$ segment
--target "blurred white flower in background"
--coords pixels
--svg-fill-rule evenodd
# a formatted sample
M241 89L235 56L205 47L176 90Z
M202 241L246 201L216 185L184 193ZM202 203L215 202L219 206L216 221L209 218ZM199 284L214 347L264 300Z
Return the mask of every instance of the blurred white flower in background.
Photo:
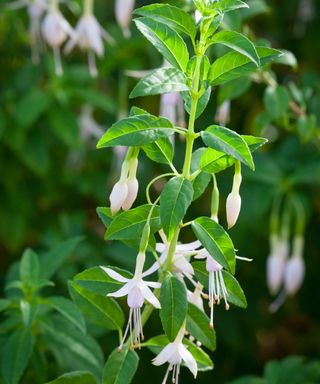
M84 12L76 25L75 32L66 45L64 52L69 54L74 48L77 45L83 50L88 52L88 63L90 74L94 77L98 75L96 64L95 55L101 58L104 54L104 48L103 39L104 39L111 44L115 43L113 39L99 23L93 13L93 0L84 0Z
M61 59L61 54L60 49L61 45L65 42L68 37L74 38L75 32L59 10L58 5L58 0L50 0L50 4L49 9L43 20L41 28L43 37L47 44L52 48L54 53L55 69L57 75L60 76L63 74Z
M132 14L135 4L135 0L116 0L115 5L115 16L118 24L121 28L125 37L129 39L131 35L129 27L132 18Z
M93 109L90 105L86 105L82 107L78 120L80 128L80 133L83 140L87 142L91 137L97 139L99 139L103 134L105 130L105 129L94 120L93 113Z

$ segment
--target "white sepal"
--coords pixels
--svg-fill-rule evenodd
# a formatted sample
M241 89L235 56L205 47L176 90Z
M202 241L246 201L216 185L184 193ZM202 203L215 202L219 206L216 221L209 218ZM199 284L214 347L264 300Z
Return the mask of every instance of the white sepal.
M111 211L113 215L115 214L119 211L127 197L128 192L128 188L127 183L126 181L119 180L114 186L110 195L109 200L110 198Z
M122 205L122 209L125 210L129 210L132 206L137 197L138 193L139 185L138 181L135 177L134 179L128 179L127 184L128 192L126 198L123 203Z
M239 192L233 192L233 191L228 195L227 199L226 206L227 221L229 229L233 227L236 223L241 209L241 198Z
M284 284L286 292L290 295L294 295L300 288L303 282L305 274L305 266L303 258L299 256L295 256L290 258L287 262L285 269L284 278Z

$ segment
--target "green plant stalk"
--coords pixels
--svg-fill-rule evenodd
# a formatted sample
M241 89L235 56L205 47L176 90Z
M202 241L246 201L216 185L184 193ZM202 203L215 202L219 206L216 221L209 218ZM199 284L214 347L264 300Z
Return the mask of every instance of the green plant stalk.
M194 129L195 124L197 107L199 99L199 94L200 72L200 68L202 59L202 55L198 53L196 64L194 76L193 88L191 92L192 101L188 126L188 131L186 134L186 149L183 170L183 176L188 179L190 178L190 170L192 155L194 141L196 137Z

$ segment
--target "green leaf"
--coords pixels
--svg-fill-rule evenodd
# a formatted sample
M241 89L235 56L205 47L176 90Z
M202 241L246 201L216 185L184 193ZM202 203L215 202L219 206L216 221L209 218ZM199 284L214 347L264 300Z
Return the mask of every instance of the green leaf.
M50 279L73 252L80 242L85 238L79 235L78 237L71 238L65 241L58 244L49 251L44 254L40 256L40 276L44 279Z
M104 367L103 373L102 384L129 384L131 383L137 369L139 360L137 353L126 348L120 352L116 349L111 353Z
M53 316L49 319L45 319L43 318L40 324L41 328L40 329L49 348L57 354L57 360L59 361L60 356L65 356L73 365L75 360L79 369L89 370L91 372L98 378L101 374L103 363L103 356L101 348L94 338L87 334L84 334L62 317Z
M127 118L121 120L111 126L98 142L97 148L102 148L116 146L141 146L155 141L161 138L170 136L174 133L172 123L164 117L156 117L149 114L141 115L130 116Z
M38 281L40 272L40 268L38 255L32 250L30 249L26 249L23 254L22 258L20 262L20 278L23 283L24 284L28 286L34 286L37 281Z
M232 80L223 85L219 90L218 99L218 104L222 106L223 102L228 100L230 101L237 98L245 93L249 88L251 84L251 80L250 77L243 77L241 78Z
M143 230L148 218L150 210L152 205L146 204L127 211L122 212L121 214L117 215L108 227L105 236L105 240L129 240L139 238L141 237ZM161 228L160 215L160 210L159 206L155 206L152 212L150 223L150 227L151 233L155 233Z
M233 131L227 128L216 125L211 125L206 130L201 132L201 136L205 144L210 147L218 151L223 152L242 162L246 165L253 169L254 169L254 165L251 153L248 146L246 142L240 135Z
M191 353L197 362L199 372L200 371L205 371L213 369L213 364L210 358L201 348L197 346L184 337L183 342ZM159 335L149 339L141 345L146 347L156 354L159 354L162 349L170 342L166 335Z
M98 216L106 228L107 227L108 227L114 218L114 216L113 216L110 208L108 207L97 207L96 210Z
M211 175L207 173L200 173L192 182L193 188L194 190L193 201L197 200L205 191L211 179ZM193 173L199 170L200 166L200 161L203 154L207 149L205 148L200 148L193 152L192 157L191 163L190 172Z
M247 75L253 72L257 69L256 65L248 58L237 52L229 52L216 60L212 65L209 72L209 78L212 85L218 85L237 78L243 76ZM265 47L256 47L256 49L260 59L260 65L263 66L277 58L283 54L279 51L271 48Z
M256 66L259 66L260 62L259 56L253 43L245 36L238 32L234 31L221 31L214 35L214 37L209 42L214 44L218 43L224 45L241 54L245 56L250 60L256 64Z
M96 384L96 380L94 376L89 372L83 371L76 371L72 372L66 373L51 381L46 383L47 384Z
M216 150L211 148L207 148L203 153L200 162L200 168L203 172L207 172L209 174L215 173L215 174L226 169L234 164L234 158L231 157L220 151L216 151Z
M160 197L160 216L164 231L168 239L171 240L177 227L183 218L188 208L192 201L193 197L193 190L192 183L188 180L181 177L174 177L168 181L163 190Z
M121 329L125 321L123 313L120 307L117 302L113 299L108 297L104 297L96 294L87 290L81 286L73 282L69 281L70 294L72 298L77 304L86 317L93 323L103 328L113 330L117 330Z
M221 0L218 2L213 3L214 8L221 10L224 14L225 13L241 8L249 8L248 4L240 0Z
M49 297L45 299L45 303L57 311L79 329L84 333L86 332L86 328L85 321L80 311L76 305L72 301L60 296L53 297Z
M237 306L244 308L248 307L247 306L247 303L246 298L242 289L239 283L236 279L234 279L236 278L226 271L222 271L223 276L225 284L227 289L228 295L228 302L232 303Z
M173 275L168 275L162 284L160 294L160 304L161 302L160 317L163 328L170 341L173 341L177 335L186 317L188 308L187 294L186 289L184 285L177 277Z
M186 328L195 339L199 341L206 347L212 351L216 350L216 338L215 331L209 327L210 320L208 316L200 309L196 306L190 303L188 305L187 326Z
M142 146L142 149L151 160L157 162L157 163L168 164L172 163L174 152L173 146L169 138L162 138L152 143Z
M261 137L254 136L248 135L241 135L241 136L246 142L249 147L250 151L253 152L255 151L268 142L268 139Z
M197 118L203 113L209 102L211 94L211 87L208 87L204 93L203 93L198 102L197 107L196 114L196 118ZM190 114L191 109L192 99L189 92L182 92L181 94L183 98L186 111Z
M166 4L152 4L140 8L135 10L133 13L142 16L146 16L163 23L168 25L172 28L178 31L186 34L190 36L194 40L196 33L196 26L194 21L192 17L187 13L180 8Z
M147 17L144 17L134 20L137 27L140 31L155 47L173 67L179 68L185 73L186 68L189 58L187 47L181 36L173 29L169 25Z
M207 250L214 259L225 268L229 270L233 273L235 272L235 254L234 247L232 241L227 233L222 226L217 223L213 220L207 217L200 217L192 222L192 228L195 234L202 244Z
M42 114L47 111L51 103L51 99L46 91L34 88L27 93L19 100L15 106L14 111L14 117L18 124L24 127L28 127L35 123L37 119L39 119Z
M271 117L275 119L279 118L284 115L287 111L289 106L290 97L288 92L286 88L282 86L277 86L276 88L269 86L265 89L264 98L264 104L267 112Z
M138 83L134 88L130 94L130 98L133 98L141 96L158 95L158 94L180 92L189 90L186 77L180 69L176 68L168 68L166 67L157 69L149 74L141 80Z
M21 300L20 301L20 308L22 316L23 321L27 329L28 328L31 332L31 327L38 313L39 308L39 304L36 302L30 303L23 299Z
M283 55L275 60L275 63L285 65L287 65L291 67L295 70L299 69L298 68L298 62L296 57L292 52L285 50L281 49L281 51L283 54Z
M76 284L82 287L91 292L105 297L109 293L116 291L122 287L123 283L115 280L110 277L99 267L93 267L83 271L76 275L73 279ZM125 277L129 278L133 277L131 273L125 270L115 267L111 268Z
M30 330L20 328L10 335L6 342L4 344L2 350L2 374L4 379L7 384L18 384L27 366L32 353L33 345L33 339Z

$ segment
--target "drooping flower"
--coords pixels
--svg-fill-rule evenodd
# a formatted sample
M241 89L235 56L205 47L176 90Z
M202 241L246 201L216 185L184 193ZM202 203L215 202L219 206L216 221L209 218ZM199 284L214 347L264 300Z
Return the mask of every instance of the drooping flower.
M183 339L185 334L185 325L183 325L179 331L174 341L165 346L162 350L152 361L153 365L159 366L169 362L169 365L164 378L162 384L166 383L170 372L173 371L172 376L172 383L178 384L181 363L184 362L187 367L192 373L195 379L197 375L197 364L195 359L183 343Z
M202 244L198 241L194 241L194 242L182 244L177 244L173 258L172 271L179 275L181 277L186 276L189 280L193 282L192 278L194 271L192 266L188 259L191 256L196 254L198 249ZM169 243L163 234L163 243L156 243L156 250L160 255L159 259L148 269L148 272L152 273L156 271L160 267L164 265L167 259L169 250ZM196 285L196 283L193 284Z
M122 205L122 210L127 210L131 208L133 204L137 197L139 186L138 180L137 180L136 176L138 164L138 160L137 158L133 158L130 162L129 170L128 175L127 182L127 186L128 190L127 195Z
M203 296L205 296L203 292L203 286L201 283L197 283L193 292L189 290L187 290L187 296L189 303L193 304L198 307L201 311L204 311L203 300Z
M77 23L74 36L69 40L65 48L65 52L70 53L77 44L81 49L88 52L88 64L90 73L93 77L97 76L97 70L96 66L95 55L101 58L104 54L104 50L103 39L104 39L111 44L115 43L113 39L107 32L99 23L94 15L92 9L93 5L92 1L88 1L90 2L85 2L85 6L84 13Z
M101 137L104 131L102 126L101 126L94 120L92 107L87 105L86 105L82 107L81 112L78 119L81 135L82 139L86 141L91 137L95 138L97 139Z
M155 307L159 309L161 306L159 301L150 289L149 287L154 288L160 288L161 284L157 282L145 281L142 279L149 274L142 272L145 259L145 252L140 251L137 257L135 272L133 277L129 279L116 272L110 268L100 266L101 269L108 274L111 278L125 284L117 291L109 294L107 296L116 297L120 297L127 296L127 303L130 309L128 322L121 342L119 348L121 350L130 329L131 345L137 344L138 346L144 338L141 317L141 309L145 300L147 301Z
M226 100L218 107L216 112L215 119L221 126L226 126L227 122L228 124L230 120L230 106L231 104L229 100Z
M130 38L131 33L130 32L129 26L132 18L132 13L134 8L135 2L135 0L116 0L115 5L115 15L117 22L122 29L123 33L126 38Z
M305 266L303 256L304 238L298 234L293 241L293 251L292 255L286 264L284 274L284 283L285 291L290 295L294 295L298 291L301 286L304 279L305 271Z
M209 273L209 295L210 317L210 326L212 329L214 325L213 321L214 311L214 303L220 304L220 301L223 297L225 304L226 311L230 308L227 300L228 292L224 280L222 272L223 267L212 257L206 249L202 249L194 258L201 259L206 258L206 269Z
M270 292L274 295L278 292L283 282L286 263L288 257L289 251L289 244L287 240L283 238L279 238L277 234L272 234L270 242L271 246L271 252L267 260L267 284Z
M241 197L239 193L242 177L240 172L236 170L234 175L233 182L232 190L230 194L228 195L226 205L226 210L228 227L229 229L234 226L237 220L240 213L241 205Z
M54 53L55 69L58 76L62 75L63 71L62 67L60 47L66 40L69 37L73 38L75 35L74 31L68 22L61 13L58 8L58 0L51 0L50 6L49 10L43 20L41 28L43 37L46 42L52 47Z

